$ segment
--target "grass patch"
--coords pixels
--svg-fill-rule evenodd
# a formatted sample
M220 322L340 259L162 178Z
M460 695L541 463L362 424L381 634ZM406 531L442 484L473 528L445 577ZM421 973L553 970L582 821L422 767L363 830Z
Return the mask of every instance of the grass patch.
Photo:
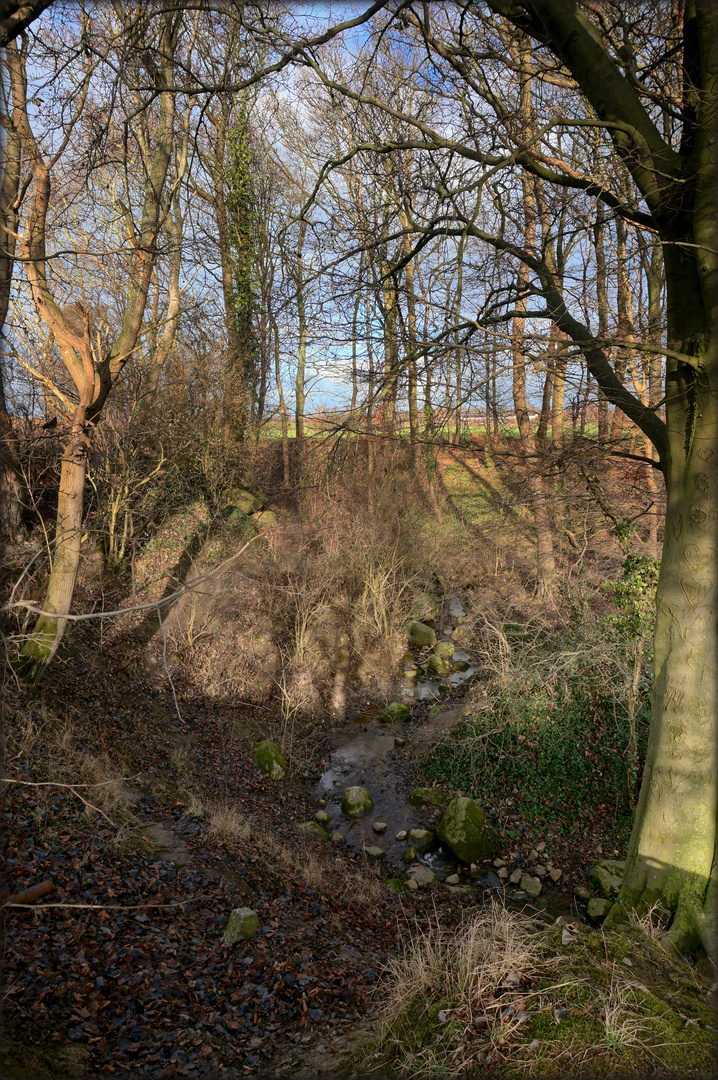
M687 963L668 955L654 938L631 926L606 933L572 925L573 942L561 945L562 924L544 930L495 903L471 915L457 933L443 935L438 929L412 937L401 955L391 960L379 993L382 1030L377 1044L365 1050L367 1064L399 1076L479 1076L490 1067L506 1078L534 1077L549 1080L565 1076L645 1077L711 1076L715 1041L715 1017L705 999L707 989Z

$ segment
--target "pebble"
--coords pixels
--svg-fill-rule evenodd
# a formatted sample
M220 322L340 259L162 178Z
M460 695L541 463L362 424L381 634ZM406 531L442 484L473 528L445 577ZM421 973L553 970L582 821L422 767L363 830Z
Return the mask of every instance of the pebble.
M553 868L549 870L549 876L554 883L558 883L562 876L562 870L557 868Z
M536 851L540 853L544 851L545 851L546 846L546 842L542 842L536 845Z
M542 878L546 876L547 872L546 867L540 864L536 864L533 868L533 872L538 876Z
M344 837L342 833L338 831L332 832L331 838L332 842L336 844L342 843L344 841Z
M407 887L412 891L417 891L419 887L418 882L414 878L410 878L407 882Z
M498 877L504 881L508 876L508 872L505 866L503 866L498 869Z
M386 854L385 850L380 847L376 846L368 846L365 850L367 856L371 859L380 859L384 858Z
M454 873L455 874L449 875L445 880L446 885L456 885L460 883L460 879L458 874Z
M396 834L395 839L398 841L405 841L407 834L407 830L401 830Z
M497 868L504 867L506 866L506 861L499 857L498 857L493 860L493 866Z
M532 849L528 856L528 862L533 863L537 862L539 857L539 853L536 849Z
M509 878L510 883L518 885L521 880L522 875L522 871L519 869L515 869L511 874Z
M314 819L317 823L322 824L326 824L331 820L329 814L324 810L318 810L314 815Z
M373 823L373 828L374 832L378 834L382 834L386 832L387 826L385 822L377 821Z

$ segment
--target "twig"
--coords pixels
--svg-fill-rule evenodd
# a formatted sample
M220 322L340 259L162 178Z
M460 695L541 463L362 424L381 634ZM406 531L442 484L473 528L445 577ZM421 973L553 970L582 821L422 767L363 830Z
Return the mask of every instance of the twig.
M142 909L174 909L192 903L200 901L222 899L216 895L204 895L186 900L163 903L150 903L130 905L92 904L54 902L43 904L29 904L13 902L7 902L0 904L0 909L7 907L36 910L54 908L128 911Z
M55 890L55 885L49 878L37 884L10 896L2 902L2 906L14 906L19 905L30 906L34 906L34 901L42 898Z

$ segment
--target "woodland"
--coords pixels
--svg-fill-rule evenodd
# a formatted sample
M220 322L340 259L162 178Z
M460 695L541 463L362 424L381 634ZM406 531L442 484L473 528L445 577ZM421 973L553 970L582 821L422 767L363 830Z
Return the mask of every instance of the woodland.
M11 1080L117 1077L703 1077L714 1075L718 952L716 925L718 508L718 9L712 0L390 0L314 3L259 0L0 0L0 609L3 653L0 1063Z

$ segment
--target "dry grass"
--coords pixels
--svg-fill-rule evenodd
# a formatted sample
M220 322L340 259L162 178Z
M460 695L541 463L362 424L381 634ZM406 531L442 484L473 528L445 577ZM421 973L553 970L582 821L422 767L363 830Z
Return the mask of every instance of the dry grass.
M546 962L542 945L529 920L493 902L470 916L459 930L448 934L437 926L412 938L401 955L390 959L379 995L384 1047L402 1075L431 1075L447 1068L460 1072L472 1063L487 1065L501 1057L520 1027L526 1002L526 986Z

